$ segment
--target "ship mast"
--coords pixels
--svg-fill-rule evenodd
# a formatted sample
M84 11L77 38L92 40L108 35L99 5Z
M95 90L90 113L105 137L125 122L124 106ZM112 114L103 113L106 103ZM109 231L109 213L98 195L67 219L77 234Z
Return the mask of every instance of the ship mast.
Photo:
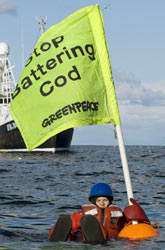
M12 98L12 94L14 90L15 89L16 83L12 69L15 66L11 66L8 56L9 54L9 49L8 45L4 42L1 42L0 45L0 113L1 117L5 113L9 106Z
M40 25L41 35L44 33L45 29L44 27L46 23L47 17L43 18L45 19L39 19L37 16L36 19L37 20L39 25Z

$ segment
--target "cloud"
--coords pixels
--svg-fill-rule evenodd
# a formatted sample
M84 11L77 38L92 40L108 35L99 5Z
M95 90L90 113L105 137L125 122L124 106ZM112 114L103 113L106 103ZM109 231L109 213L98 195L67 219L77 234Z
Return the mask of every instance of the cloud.
M9 0L0 0L0 14L10 13L11 14L15 14L16 12L16 6Z
M128 127L134 127L143 128L147 127L148 128L152 127L156 129L157 128L164 128L165 120L165 110L163 106L152 106L132 105L123 105L119 103L119 110L122 122L124 124Z
M115 71L114 74L114 78L116 89L116 93L118 101L120 115L122 121L127 127L132 128L149 128L153 127L154 128L158 128L163 129L165 122L165 107L164 109L165 103L165 80L160 82L144 82L136 79L132 73L127 73Z
M116 71L113 71L116 92L119 109L120 116L124 139L126 145L164 145L164 141L163 134L164 136L165 113L165 81L155 82L145 82L136 78L133 73L128 73ZM76 144L87 145L87 144L96 145L114 145L118 142L114 139L113 126L108 125L88 126L87 127L75 128L75 131L72 144Z
M165 82L155 83L149 84L151 83L146 83L136 79L134 75L131 73L127 74L123 72L116 72L114 73L114 77L116 88L116 95L117 93L118 102L122 105L134 105L149 106L153 107L160 106L165 106L165 87L163 87L163 85L165 86Z

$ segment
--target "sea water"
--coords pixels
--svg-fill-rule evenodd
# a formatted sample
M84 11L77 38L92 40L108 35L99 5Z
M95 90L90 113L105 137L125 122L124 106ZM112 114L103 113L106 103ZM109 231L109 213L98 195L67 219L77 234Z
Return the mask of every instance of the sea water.
M76 242L62 242L50 243L48 240L48 232L55 222L60 214L71 214L81 209L81 204L88 204L88 198L91 186L98 182L105 182L110 184L112 188L114 196L113 204L123 208L128 205L128 202L126 190L118 147L106 146L72 146L69 152L55 154L49 153L0 153L0 249L12 249L16 250L33 249L132 249L165 249L165 234L164 230L165 226L164 208L165 178L164 170L165 164L165 147L155 146L127 146L126 149L134 197L144 209L151 222L158 222L160 229L160 236L158 237L139 241L121 240L112 239L104 245L93 245Z

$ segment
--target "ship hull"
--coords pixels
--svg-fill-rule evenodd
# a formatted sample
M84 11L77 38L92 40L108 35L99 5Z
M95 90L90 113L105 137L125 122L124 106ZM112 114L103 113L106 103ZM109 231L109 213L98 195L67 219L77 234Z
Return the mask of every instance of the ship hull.
M0 150L19 150L26 149L26 147L23 139L17 127L16 126L14 121L13 120L0 126ZM42 149L54 149L54 151L60 151L69 149L72 140L73 132L73 128L66 130L50 138L37 148Z

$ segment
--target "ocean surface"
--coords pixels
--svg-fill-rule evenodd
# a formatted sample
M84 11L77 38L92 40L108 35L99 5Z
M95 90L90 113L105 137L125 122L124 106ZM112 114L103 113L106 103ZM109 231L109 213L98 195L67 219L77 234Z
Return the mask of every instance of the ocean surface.
M165 249L165 171L165 147L155 146L127 146L126 149L134 197L144 209L151 222L158 222L160 229L160 236L141 241L119 240L112 239L105 245L95 245L73 242L64 242L50 243L48 240L48 231L56 221L60 214L70 214L80 209L82 204L87 204L89 192L92 185L98 182L106 182L110 184L112 188L114 196L113 204L119 206L123 209L128 205L128 201L118 147L108 146L72 146L69 152L55 154L49 153L0 153L0 249L9 249L18 250L31 249L35 250L40 249L128 249L153 249L160 250Z

